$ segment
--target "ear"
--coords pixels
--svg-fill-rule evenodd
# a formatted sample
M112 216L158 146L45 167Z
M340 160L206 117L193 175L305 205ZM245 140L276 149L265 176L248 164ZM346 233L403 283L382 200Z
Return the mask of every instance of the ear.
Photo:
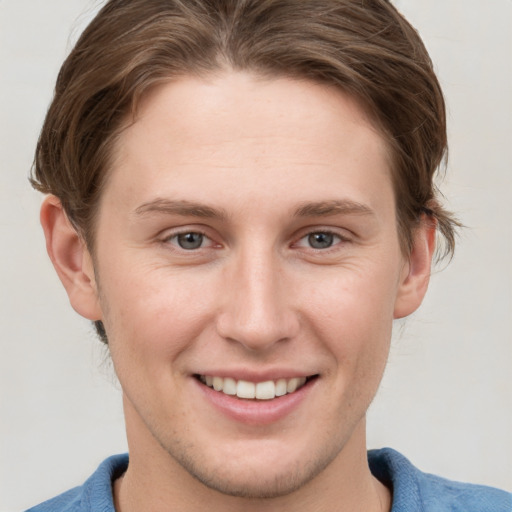
M426 215L422 217L420 224L414 231L412 249L408 259L405 264L402 273L394 309L394 318L396 319L405 317L411 314L420 306L425 295L428 287L431 271L432 260L435 247L436 229L436 221Z
M59 199L52 195L48 195L41 206L40 219L45 235L47 251L61 281L65 288L72 306L81 316L91 320L100 320L102 316L98 298L97 287L94 274L93 262L85 243L72 225L63 209Z

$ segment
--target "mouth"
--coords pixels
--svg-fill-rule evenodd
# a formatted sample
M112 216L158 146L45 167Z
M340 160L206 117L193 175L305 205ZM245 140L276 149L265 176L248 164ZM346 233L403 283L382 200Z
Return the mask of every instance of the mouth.
M306 377L295 377L288 379L283 378L275 380L270 380L259 382L253 382L242 380L237 380L229 377L225 378L217 376L201 375L195 375L196 379L208 387L220 393L242 399L251 400L272 400L286 395L293 394L309 382L317 377L317 375Z

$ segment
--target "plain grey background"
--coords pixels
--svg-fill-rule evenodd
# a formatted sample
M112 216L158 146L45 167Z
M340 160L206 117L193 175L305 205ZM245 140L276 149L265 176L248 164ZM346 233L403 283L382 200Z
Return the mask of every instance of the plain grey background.
M450 155L447 178L442 186L449 205L468 227L462 234L455 260L444 270L435 272L426 302L413 317L397 325L388 370L369 415L369 447L392 446L407 455L419 468L455 479L488 484L512 490L512 198L512 0L398 0L394 2L419 30L432 56L446 94L449 119ZM88 324L74 313L46 255L38 215L41 196L30 189L27 179L36 140L60 64L99 3L91 0L0 0L0 323L1 327L0 388L0 512L20 510L83 482L105 456L126 450L120 395L105 354Z

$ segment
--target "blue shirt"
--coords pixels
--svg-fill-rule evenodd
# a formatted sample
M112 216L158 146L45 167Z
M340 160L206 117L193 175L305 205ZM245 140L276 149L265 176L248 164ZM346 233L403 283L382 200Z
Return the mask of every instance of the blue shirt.
M392 490L393 494L392 512L512 512L512 494L489 487L455 482L421 472L399 453L389 448L378 450L372 450L368 452L369 465L373 475ZM119 455L107 458L84 484L28 510L27 512L115 512L112 494L112 482L124 473L128 465L128 455Z

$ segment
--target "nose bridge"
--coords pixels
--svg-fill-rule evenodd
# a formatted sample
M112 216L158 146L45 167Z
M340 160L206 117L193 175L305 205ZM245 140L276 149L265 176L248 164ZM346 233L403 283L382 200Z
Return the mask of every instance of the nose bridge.
M252 246L241 249L231 264L225 285L226 300L219 316L219 332L224 338L233 340L252 350L260 350L265 349L280 341L291 338L295 335L297 327L297 321L293 312L285 286L285 280L278 254L270 247L266 247L261 244L252 244Z

